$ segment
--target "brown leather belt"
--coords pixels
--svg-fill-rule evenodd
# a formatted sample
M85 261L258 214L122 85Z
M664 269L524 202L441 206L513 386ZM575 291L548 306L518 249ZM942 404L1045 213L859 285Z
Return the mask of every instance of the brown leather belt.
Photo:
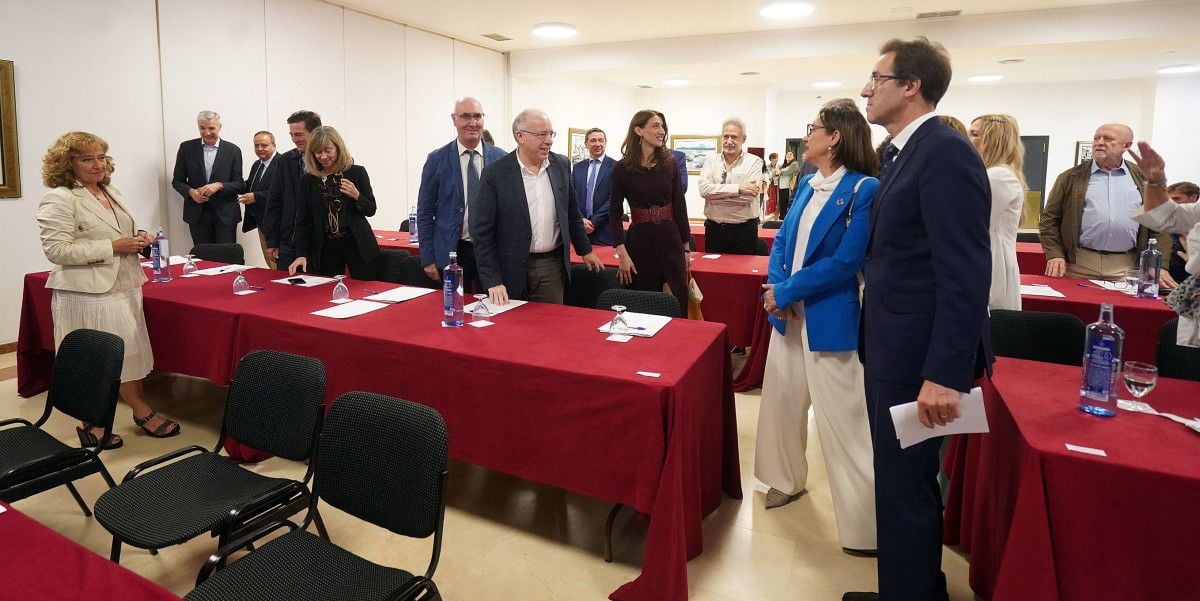
M1085 250L1098 254L1103 255L1124 255L1130 253L1133 249L1125 251L1112 251L1092 249L1081 245L1079 248Z
M631 215L631 224L646 222L651 222L657 224L662 222L671 220L673 218L672 209L672 203L668 203L660 206L653 206L646 208L632 208L630 213Z

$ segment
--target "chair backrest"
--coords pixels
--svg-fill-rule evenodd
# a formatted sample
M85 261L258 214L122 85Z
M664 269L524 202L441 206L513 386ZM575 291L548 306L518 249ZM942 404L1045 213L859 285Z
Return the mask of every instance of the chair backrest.
M209 243L205 244L199 244L193 247L190 254L201 260L213 261L231 264L241 265L245 263L243 247L239 244L235 243Z
M607 267L599 272L590 271L586 265L572 265L570 281L564 293L564 304L577 307L594 308L600 294L606 290L620 287L617 277L617 268Z
M680 317L680 308L678 300L672 295L664 292L632 290L618 288L606 290L599 295L595 308L608 311L614 305L624 305L629 312L645 313L675 318Z
M396 398L366 392L349 392L336 399L329 410L322 428L316 462L314 492L321 500L362 519L401 535L424 538L439 530L442 521L444 476L448 463L448 433L441 415L432 408Z
M1040 242L1040 233L1036 231L1031 232L1018 232L1016 240L1018 242Z
M66 334L56 353L47 399L47 404L78 420L111 430L117 401L124 355L124 342L120 337L112 333L88 329L79 329Z
M1178 317L1163 325L1160 331L1160 336L1157 348L1157 365L1160 376L1187 380L1200 381L1200 348L1185 347L1177 345L1177 337Z
M380 281L392 283L402 283L400 278L404 262L410 255L409 251L398 249L381 249L376 260L377 273L376 277Z
M783 223L782 221L776 220L770 220L763 222L762 227L764 229L780 229Z
M424 270L419 256L408 256L401 264L397 283L411 286L435 289L439 289L443 286L440 281L436 281L428 277Z
M769 248L765 240L761 238L756 238L756 254L762 256L769 256L770 254Z
M1083 355L1085 332L1086 327L1080 319L1072 315L1063 313L992 309L990 321L993 351L995 355L1070 365L1081 365Z
M410 226L409 219L404 219L401 224L399 231L404 232L410 232Z
M249 352L240 360L229 388L224 423L224 433L255 449L296 461L306 460L311 456L315 432L321 418L326 390L326 372L322 362L314 358L273 350L257 350Z

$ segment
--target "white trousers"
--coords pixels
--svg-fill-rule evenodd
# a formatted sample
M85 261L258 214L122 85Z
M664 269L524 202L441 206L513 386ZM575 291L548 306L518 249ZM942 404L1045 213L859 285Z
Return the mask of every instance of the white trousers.
M809 407L813 406L828 476L840 541L843 547L864 550L876 548L875 500L872 441L868 422L862 366L855 352L814 352L809 349L806 329L802 318L789 321L785 336L772 329L760 404L755 457L755 477L763 483L784 493L796 494L805 488L808 472L806 453Z

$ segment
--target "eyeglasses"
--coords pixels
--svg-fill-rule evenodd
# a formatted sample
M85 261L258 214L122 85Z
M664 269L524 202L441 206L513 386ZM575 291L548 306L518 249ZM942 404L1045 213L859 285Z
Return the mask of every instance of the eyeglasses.
M907 78L896 75L882 75L873 73L868 77L867 89L874 90L880 80L903 80Z
M524 130L517 130L520 132L528 134L539 138L543 140L548 139L546 138L553 139L557 136L557 132L553 131L545 132L535 132Z
M808 124L807 129L806 137L811 136L816 129L822 129L828 131L832 130L829 127L820 125Z
M462 121L482 121L485 115L482 113L463 113L461 114L456 114L455 117Z

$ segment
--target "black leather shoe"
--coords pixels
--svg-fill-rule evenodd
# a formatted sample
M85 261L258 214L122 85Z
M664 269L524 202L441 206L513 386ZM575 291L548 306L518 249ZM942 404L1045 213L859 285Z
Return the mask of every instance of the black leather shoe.
M857 557L872 558L877 557L877 550L873 549L855 549L842 547L842 549L845 554Z
M880 597L878 593L870 592L847 592L842 596L842 601L878 601Z

